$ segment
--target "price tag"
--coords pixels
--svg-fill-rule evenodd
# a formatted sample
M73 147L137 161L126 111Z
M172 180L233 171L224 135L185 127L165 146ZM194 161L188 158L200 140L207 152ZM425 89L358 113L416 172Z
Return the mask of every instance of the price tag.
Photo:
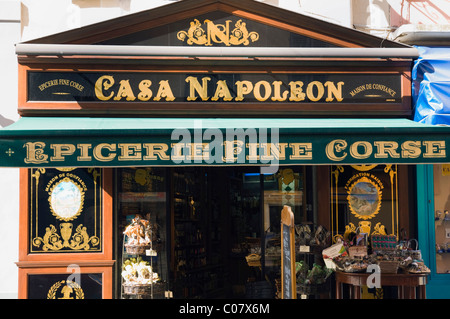
M146 249L146 256L157 256L157 252L156 251L152 249L148 249L147 251Z
M299 253L300 252L306 253L310 252L310 246L302 245L300 245Z

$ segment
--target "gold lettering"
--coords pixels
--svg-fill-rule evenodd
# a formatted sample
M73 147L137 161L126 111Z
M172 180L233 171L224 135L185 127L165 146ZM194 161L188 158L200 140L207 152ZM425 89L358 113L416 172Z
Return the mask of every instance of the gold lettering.
M259 146L259 143L247 143L246 146L248 149L248 153L250 153L246 156L247 160L251 161L255 161L259 160L258 150Z
M25 163L37 164L48 163L48 155L44 154L44 149L46 144L43 142L28 142L23 145L26 149L26 157L24 160Z
M328 81L324 83L324 86L327 87L328 93L327 97L325 101L328 102L330 102L334 100L333 96L335 97L338 102L339 100L339 102L343 100L342 93L342 85L344 85L344 82L338 82L337 85L339 87L336 87L334 83L330 81Z
M369 142L365 141L357 141L350 146L350 154L353 158L358 159L365 159L369 157L372 153L373 149L371 144ZM363 154L359 153L358 148L360 146L364 149Z
M398 143L394 141L376 141L375 140L374 145L377 149L377 151L374 156L376 157L374 158L388 158L388 154L393 158L399 158L400 156L401 155L397 152L398 144Z
M190 155L185 159L190 160L209 160L210 156L209 155L209 143L188 143L187 142L186 147L190 149Z
M168 146L167 144L159 143L144 143L143 146L146 151L146 155L144 155L143 160L157 160L158 156L161 160L170 160L170 156L168 156L166 152L168 151Z
M75 145L71 144L52 144L51 143L50 148L54 150L54 154L55 155L50 158L51 161L64 161L64 156L68 156L73 154L75 151Z
M108 75L103 75L105 76L101 76L96 82L95 85L95 89L94 91L96 96L99 100L106 101L110 99L114 94L114 92L112 92L107 96L105 96L103 90L109 90L114 83L114 79L113 77Z
M264 154L261 155L261 160L285 160L285 148L286 148L288 144L286 143L261 143L261 148L264 150ZM305 146L311 143L292 143L295 144L302 144L303 148L302 153L306 153L306 150L310 151L312 149L308 149L309 146ZM300 150L295 147L293 149L293 153L298 152L296 151L300 152ZM306 154L302 154L303 156ZM310 155L309 153L308 156Z
M239 140L235 140L231 141L225 141L224 144L224 161L227 162L236 162L238 159L238 155L242 153L243 149L242 145L243 146L244 142Z
M326 154L329 159L333 161L341 161L345 159L348 154L344 151L348 144L345 140L334 140L327 144L326 149ZM335 152L342 153L342 156L337 156Z
M120 82L120 86L117 94L114 98L114 100L118 101L121 100L122 97L126 97L127 102L128 101L132 101L136 99L136 98L133 93L132 89L130 85L129 80L121 80Z
M175 98L172 91L168 80L161 80L159 83L159 88L154 100L157 101L161 100L161 98L165 98L166 101L171 101L175 100Z
M286 89L281 97L281 85L283 84L282 81L274 81L272 84L274 88L274 91L273 96L271 99L271 100L276 101L285 101L287 98L287 96L289 93Z
M84 88L85 87L80 84L74 81L70 81L69 86L73 87L79 91L81 91L79 92L83 91Z
M119 143L118 146L121 150L121 154L118 158L119 161L128 160L141 160L141 144L135 143L127 144L129 143Z
M220 80L217 82L217 86L215 94L211 99L212 101L216 101L220 98L223 98L224 101L228 101L232 100L232 97L228 88L225 80Z
M185 160L185 156L183 155L182 151L185 147L185 143L173 143L172 145L171 143L172 151L172 160L177 161L183 161Z
M267 100L270 96L272 91L270 84L266 81L258 81L255 85L253 90L255 98L259 101L263 101ZM264 97L262 96L261 95L261 91L260 89L262 85L264 88L265 93Z
M225 25L218 25L222 28L220 28L217 26L211 21L207 19L204 21L207 25L207 30L208 42L204 45L208 46L212 45L211 40L215 43L223 43L228 46L230 45L229 40L229 24L232 20L227 20L225 21ZM219 38L220 40L216 39Z
M296 160L308 160L312 159L312 143L289 143L289 146L292 150L292 154L289 159Z
M94 147L93 151L93 155L96 160L103 162L111 161L115 158L116 154L114 153L116 150L116 145L114 144L101 143ZM102 153L103 148L109 151L110 153L106 156L105 157Z
M69 80L65 79L59 79L58 84L61 85L69 85Z
M318 81L312 81L314 82L310 82L307 87L306 94L309 100L315 102L319 100L323 97L324 93L324 88L322 83ZM317 89L317 95L314 95L314 85Z
M306 95L303 92L302 86L303 88L303 82L301 81L292 81L289 83L290 89L290 95L289 100L299 102L297 101L302 101L304 100Z
M207 92L207 82L212 79L209 77L203 77L202 80L202 84L201 86L196 77L189 76L184 80L189 83L190 87L190 94L187 98L188 101L194 101L198 98L195 96L195 92L197 92L203 101L207 101L209 98Z
M39 86L40 91L42 91L48 88L48 87L58 85L58 80L56 79L52 80L51 80L44 83L40 85Z
M402 157L405 158L418 158L421 154L421 142L419 141L406 141L401 145L402 151Z
M251 93L253 89L253 84L249 81L238 81L234 84L236 84L237 90L237 95L235 99L236 101L240 101L244 100L244 95Z
M138 99L142 101L147 101L151 98L153 93L152 92L150 88L150 87L152 83L150 80L142 80L139 84L140 93L138 95Z
M91 161L91 156L88 155L88 151L92 148L92 144L79 144L78 143L77 148L80 149L80 156L77 157L77 161Z
M423 155L424 158L445 158L446 156L446 150L445 141L422 141L425 146L425 152Z

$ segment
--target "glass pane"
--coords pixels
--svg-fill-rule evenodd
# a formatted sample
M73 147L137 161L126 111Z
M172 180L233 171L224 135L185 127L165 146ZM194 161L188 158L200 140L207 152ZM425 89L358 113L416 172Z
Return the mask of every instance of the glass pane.
M29 254L56 253L97 253L103 251L102 224L102 194L101 190L102 170L97 168L40 168L30 170L29 208L31 213L29 230L30 234Z
M75 277L67 273L59 274L32 274L28 275L28 299L102 299L102 273L75 273Z
M450 193L450 164L434 165L434 177L435 223L435 232L436 248L437 252L436 257L436 273L450 273Z
M139 262L144 260L145 269L151 269L154 274L139 273L142 277L135 278L127 277L129 281L150 283L149 276L159 280L150 288L143 292L134 291L128 287L122 293L123 298L164 298L168 276L166 240L166 172L165 168L124 168L117 170L118 186L118 197L119 249L121 254L121 264L139 268ZM122 235L126 228L134 224L136 228L130 228L133 235L128 236ZM147 244L143 251L134 250L133 244L141 245ZM137 234L132 229L143 230L143 233ZM120 282L128 282L123 277ZM141 224L145 228L139 228ZM127 250L126 244L130 245Z
M281 277L281 212L285 205L290 206L294 215L294 221L296 225L306 222L306 213L304 181L305 173L304 167L283 167L277 173L269 175L263 175L264 186L263 191L263 222L265 234L264 261L263 259L264 269L264 276L277 286L276 284ZM278 286L277 292L279 295L280 291Z

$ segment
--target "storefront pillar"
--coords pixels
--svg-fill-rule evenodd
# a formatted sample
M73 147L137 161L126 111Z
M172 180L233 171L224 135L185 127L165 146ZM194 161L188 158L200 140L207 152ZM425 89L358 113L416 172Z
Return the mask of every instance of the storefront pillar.
M427 288L427 299L445 299L450 298L450 274L442 273L438 273L436 260L437 256L437 243L435 228L435 222L437 207L435 207L434 169L436 165L416 165L417 179L417 192L418 230L418 240L421 245L422 258L429 267L431 271ZM448 254L447 251L442 254Z

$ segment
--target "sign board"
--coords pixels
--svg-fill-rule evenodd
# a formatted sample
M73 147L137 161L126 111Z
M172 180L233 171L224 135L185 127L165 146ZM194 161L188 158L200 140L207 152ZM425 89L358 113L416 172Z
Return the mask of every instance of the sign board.
M138 72L58 72L28 71L28 102L95 102L113 104L118 102L137 103L165 103L172 102L201 103L205 104L213 102L228 103L287 103L291 104L318 103L336 104L349 103L401 103L401 76L397 74L383 74L341 73L281 73L277 74L267 73L170 73Z
M281 241L282 245L281 250L281 262L282 284L282 299L296 299L296 283L295 260L295 244L294 221L294 216L290 207L285 205L281 213Z
M199 120L199 129L195 127L195 119L155 119L135 118L125 119L103 118L30 118L23 118L0 131L0 167L40 167L161 166L184 165L261 165L356 164L403 164L450 163L450 154L448 147L450 140L449 127L429 126L406 120L368 120L308 119L302 120L279 119L275 121L271 119L209 119Z

